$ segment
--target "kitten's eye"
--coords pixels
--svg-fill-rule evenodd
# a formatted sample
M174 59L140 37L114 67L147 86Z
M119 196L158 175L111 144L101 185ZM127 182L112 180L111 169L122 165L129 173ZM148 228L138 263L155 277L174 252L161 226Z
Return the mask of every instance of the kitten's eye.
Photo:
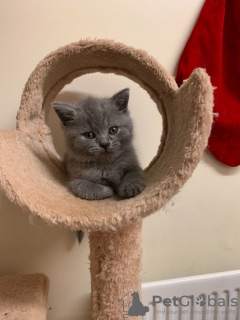
M87 132L83 134L85 138L90 139L94 139L95 138L95 134L91 132Z
M109 130L109 134L113 135L117 133L118 131L118 127L111 127Z

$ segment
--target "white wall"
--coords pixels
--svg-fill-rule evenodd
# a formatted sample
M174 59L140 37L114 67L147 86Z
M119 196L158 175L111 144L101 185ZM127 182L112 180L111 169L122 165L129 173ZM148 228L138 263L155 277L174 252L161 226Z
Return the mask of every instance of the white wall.
M36 65L46 54L59 47L82 38L105 38L114 39L147 51L174 74L179 57L203 4L204 0L137 0L104 0L100 1L54 0L0 0L0 33L1 37L0 64L0 129L8 130L15 127L15 117L19 106L21 93L29 75ZM240 268L240 214L239 184L240 168L229 168L216 161L207 151L194 174L182 191L165 209L145 219L143 237L143 281L149 281L236 269ZM88 256L89 252L87 236L79 247L75 234L67 230L49 227L40 221L36 221L31 225L27 214L8 201L4 195L0 193L0 274L45 272L51 279L48 320L68 320L87 319L89 312L90 281ZM95 74L77 79L60 94L61 98L71 98L81 93L108 95L128 86L131 90L131 111L135 122L136 134L135 142L142 165L146 166L156 151L161 130L161 120L153 103L139 86L124 78L115 76ZM62 135L54 131L54 136L60 153L62 151ZM50 121L51 126L58 121L52 112Z

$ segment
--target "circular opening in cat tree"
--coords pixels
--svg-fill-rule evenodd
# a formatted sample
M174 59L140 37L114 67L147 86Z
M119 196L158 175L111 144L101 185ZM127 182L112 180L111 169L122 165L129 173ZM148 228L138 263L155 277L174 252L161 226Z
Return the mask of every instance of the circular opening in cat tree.
M75 103L85 98L89 95L101 97L110 97L115 93L125 88L130 88L130 93L129 108L134 127L134 135L133 144L137 153L142 168L146 168L156 154L162 132L162 119L155 104L149 96L146 91L142 89L139 85L125 77L113 74L92 73L75 79L69 84L64 87L54 99L56 101L61 101L69 103ZM66 150L65 141L61 123L53 108L51 108L49 114L47 123L51 130L55 147L60 156L63 156Z
M127 225L135 223L164 206L178 191L191 175L201 157L203 151L206 146L211 127L213 98L211 84L208 76L204 70L196 69L180 89L171 75L154 59L145 52L122 44L107 40L83 40L58 49L50 54L39 63L27 81L22 97L21 104L17 117L17 130L0 132L0 179L1 185L10 199L26 210L50 223L66 227L73 230L104 231L117 230ZM139 84L150 96L162 114L163 124L163 131L157 154L145 170L145 178L147 186L143 192L135 198L120 200L114 197L104 200L87 201L76 197L69 193L65 185L66 177L61 160L53 145L51 132L47 124L47 119L52 102L65 85L71 83L74 79L86 74L91 74L96 72L111 73L123 76Z

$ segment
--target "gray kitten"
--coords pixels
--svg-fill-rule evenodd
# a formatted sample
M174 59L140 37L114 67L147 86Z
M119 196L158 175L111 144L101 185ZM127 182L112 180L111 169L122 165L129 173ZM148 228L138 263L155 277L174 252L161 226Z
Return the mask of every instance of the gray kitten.
M128 110L129 90L125 89L113 95L111 98L101 98L89 97L79 102L74 105L61 102L55 102L52 104L63 125L67 146L67 151L65 155L64 162L68 175L68 188L74 195L83 199L92 200L97 200L109 198L114 194L118 195L122 198L127 198L134 197L143 191L145 187L142 171L140 167L132 144L133 136L133 126Z

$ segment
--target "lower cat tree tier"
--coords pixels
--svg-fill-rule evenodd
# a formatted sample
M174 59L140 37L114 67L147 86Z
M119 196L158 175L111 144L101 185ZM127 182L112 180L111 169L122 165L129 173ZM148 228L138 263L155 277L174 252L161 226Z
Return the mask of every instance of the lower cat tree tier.
M212 123L213 91L209 77L203 69L197 68L179 89L173 77L153 58L143 51L109 40L83 40L63 47L51 53L38 64L26 83L17 117L17 129L10 131L0 131L0 185L10 199L24 209L52 224L66 227L72 230L85 230L90 232L90 263L92 290L92 319L121 319L122 305L118 301L126 291L141 291L141 222L143 218L163 207L179 190L191 175L200 160L207 143ZM61 160L54 147L50 130L47 124L47 117L51 103L62 88L77 77L93 72L112 73L125 76L139 84L153 99L163 119L163 132L156 155L144 172L147 188L135 198L120 200L115 197L99 201L89 201L74 197L65 187L67 178Z
M27 275L19 276L14 275L6 276L0 276L0 320L45 320L47 312L47 302L49 282L47 277L42 274L35 274L31 275Z

